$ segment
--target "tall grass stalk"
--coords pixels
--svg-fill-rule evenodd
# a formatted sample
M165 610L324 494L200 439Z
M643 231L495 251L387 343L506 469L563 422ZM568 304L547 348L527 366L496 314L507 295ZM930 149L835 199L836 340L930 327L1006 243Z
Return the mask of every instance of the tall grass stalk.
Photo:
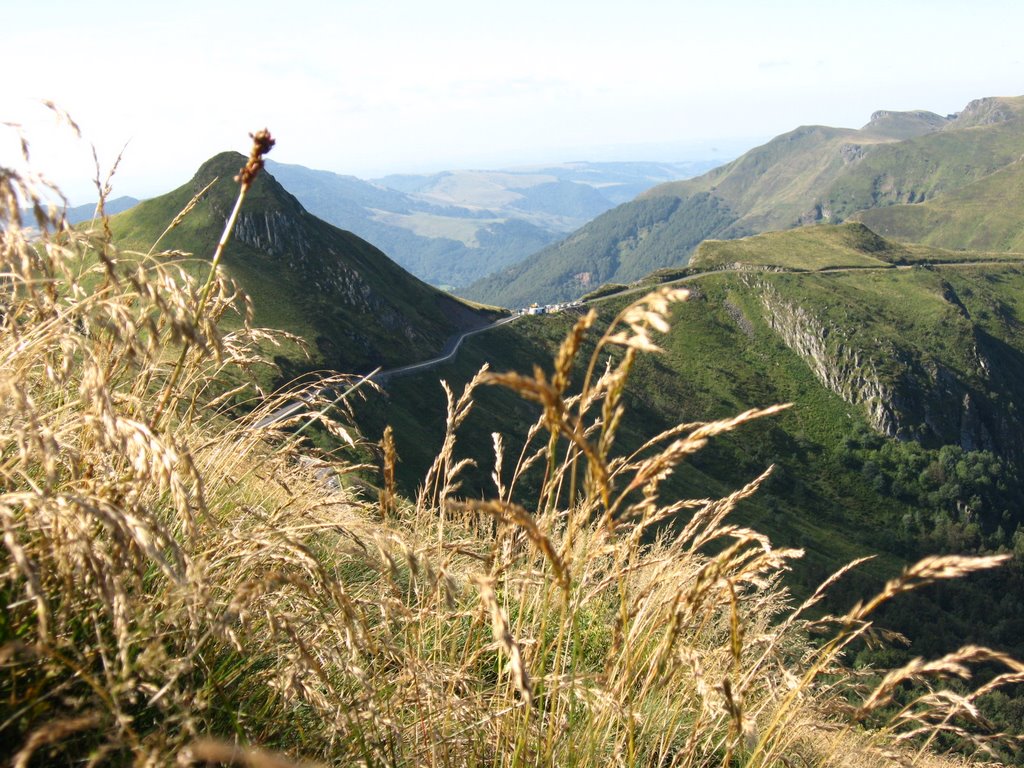
M209 301L211 292L217 280L217 272L227 244L234 229L237 217L248 191L264 165L263 156L271 150L275 143L268 130L264 129L250 135L254 141L247 161L236 178L239 184L239 191L234 205L224 227L215 249L207 278L201 290L195 312L196 323L203 317ZM190 345L186 343L182 348L180 354L156 411L153 421L158 424L178 383ZM187 214L193 203L189 203L182 212L182 216ZM176 222L172 221L167 230L174 228ZM206 188L212 186L212 181Z

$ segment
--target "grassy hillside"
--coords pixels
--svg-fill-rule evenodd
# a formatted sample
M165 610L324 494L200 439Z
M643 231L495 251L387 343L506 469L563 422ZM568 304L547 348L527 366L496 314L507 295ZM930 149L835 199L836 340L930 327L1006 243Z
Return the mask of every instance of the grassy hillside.
M868 125L873 133L901 140L912 138L930 133L944 128L951 118L948 116L944 117L925 110L901 111L880 110L872 114L871 119Z
M912 253L910 249L885 240L862 225L822 225L792 231L773 233L735 240L706 240L698 246L690 260L689 266L694 269L713 269L736 265L758 266L802 270L816 270L834 268L881 267L908 260Z
M869 268L950 262L987 264L992 263L1020 264L1024 256L1024 252L955 250L902 242L882 237L860 222L837 225L824 224L732 240L708 240L698 245L689 263L689 272L734 266L775 268L802 271L808 270ZM644 281L654 284L671 276L672 270L665 270L665 274L655 273Z
M734 232L735 215L719 198L703 193L685 200L673 197L645 198L620 206L597 218L577 233L512 267L478 281L462 291L463 295L479 300L514 307L527 306L533 302L548 303L575 298L607 282L635 280L664 265L685 263L691 250L704 240Z
M927 593L902 611L885 616L888 624L914 637L911 653L939 651L965 637L1024 653L1018 632L1021 606L1015 597L1024 585L1024 487L1017 468L1024 454L1024 422L1015 404L1024 394L1024 345L1020 331L1024 310L1024 261L988 264L985 254L959 254L964 260L940 266L937 257L955 254L888 243L859 225L815 227L702 246L701 253L721 264L744 262L749 269L708 274L683 282L695 294L672 314L672 331L658 342L666 352L638 360L625 396L630 404L619 434L627 453L654 432L685 421L788 401L794 407L766 423L750 426L741 439L723 438L665 480L666 491L679 497L721 494L773 464L777 469L760 494L737 507L738 520L771 533L773 540L808 552L794 570L806 590L838 564L855 556L876 555L852 590L882 579L907 559L930 552L1018 551L1015 566L964 590ZM444 376L456 390L485 362L497 369L525 370L554 349L576 318L563 316L528 318L468 341L457 362L424 376L389 384L386 412L364 414L364 426L372 435L386 421L395 425L402 477L413 484L442 437L444 394L426 380ZM538 413L499 390L482 392L461 433L464 457L478 457L490 451L493 430L516 436ZM640 294L612 296L594 304L606 323ZM467 470L465 490L474 495L493 487L485 463L477 474ZM508 451L517 455L521 444L507 437ZM762 265L800 272L751 270Z
M958 118L946 121L940 127L906 133L891 128L900 113L890 113L858 130L840 129L817 126L802 127L778 137L729 164L688 182L663 185L648 191L647 196L672 195L681 196L704 190L722 197L739 215L738 226L756 232L783 229L819 220L842 221L856 211L901 203L916 203L969 184L1017 161L1024 150L1024 97L973 101ZM904 125L917 123L914 112L903 116Z
M516 303L527 294L539 302L578 296L603 281L629 283L656 269L684 266L698 242L710 238L728 239L822 222L841 222L853 216L889 236L951 249L1019 250L1020 236L1017 187L1019 158L1024 154L1024 97L980 99L949 119L923 112L880 112L860 130L812 126L801 127L752 150L736 160L695 179L661 185L600 218L492 281L477 283L465 294L495 303ZM656 233L675 229L687 234L668 243ZM581 285L580 275L599 275L596 284Z
M349 372L366 371L378 365L396 365L432 356L455 332L486 323L488 315L416 279L367 242L311 216L268 172L257 178L224 256L224 267L253 300L257 323L297 334L308 341L315 356L307 363L290 362L289 371L297 370L295 366L326 367ZM167 194L144 202L110 220L115 240L121 247L148 251L179 212L214 179L218 179L183 220L158 243L161 249L187 252L199 259L191 268L201 273L204 262L213 252L234 201L237 186L232 180L245 159L237 153L223 153L204 163L190 182Z
M768 412L679 427L632 456L615 444L621 395L651 328L665 328L675 296L665 291L636 304L597 348L581 349L592 317L567 336L551 379L529 374L490 379L514 396L544 403L546 414L524 463L498 445L494 492L482 497L457 492L462 470L450 433L415 498L400 498L390 480L396 459L385 437L383 493L363 499L350 487L356 468L301 443L300 434L259 427L259 412L238 423L219 413L218 383L225 372L250 365L259 334L246 325L227 333L221 322L234 305L229 285L208 270L195 281L164 256L124 258L103 231L65 229L55 220L39 239L19 227L17 209L0 210L0 267L6 275L0 321L0 439L6 460L0 465L0 590L5 598L0 620L0 748L13 765L241 765L286 768L314 765L534 765L692 768L790 765L952 768L962 761L930 755L929 747L983 747L967 715L999 693L997 684L919 697L910 684L981 666L1020 673L1024 666L985 648L967 647L928 665L917 663L886 674L844 666L844 657L873 635L876 609L934 582L990 569L1004 557L925 559L890 581L878 596L856 604L830 625L808 615L814 601L795 607L779 582L799 554L730 519L756 492L756 481L723 497L683 501L660 483L701 455L709 438L765 422ZM577 401L569 397L567 374L592 350L613 356L612 368ZM0 172L0 200L34 200L32 180ZM447 424L452 434L473 410L473 391L452 398ZM535 496L518 484L527 461L548 467ZM683 513L690 522L677 536L651 537L659 522ZM170 347L182 349L177 365L166 364ZM571 439L578 451L563 452L558 435ZM323 415L336 433L349 428Z
M859 212L853 217L887 237L902 241L935 244L954 249L1024 252L1024 220L1016 202L1024 198L1024 165L1018 160L970 184L920 203L896 205Z

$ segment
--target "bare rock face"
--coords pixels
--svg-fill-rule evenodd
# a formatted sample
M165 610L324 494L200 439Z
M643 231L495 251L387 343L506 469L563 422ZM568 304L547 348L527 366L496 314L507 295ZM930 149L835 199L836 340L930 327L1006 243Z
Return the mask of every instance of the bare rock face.
M854 405L862 405L866 409L869 421L875 430L889 437L907 437L906 430L902 428L898 412L893 407L895 396L893 390L881 381L873 360L843 341L834 338L833 329L816 318L802 307L784 300L769 283L763 287L762 300L770 327L779 335L783 342L806 362L819 381L845 401Z
M833 211L828 203L818 202L796 220L796 225L801 226L823 222L829 222L833 221Z
M303 259L309 256L310 246L296 217L279 210L266 210L253 213L243 212L239 214L235 229L235 236L239 241L277 257L288 255L298 256Z
M862 145L856 144L843 144L840 148L840 156L842 157L844 164L849 164L861 159L864 155L864 149Z
M966 127L990 125L1011 120L1017 117L1013 110L999 98L993 97L987 97L972 101L956 116L955 123L956 127Z
M972 339L965 370L955 370L945 363L910 349L902 349L889 342L873 347L856 342L847 330L831 325L807 309L783 297L772 284L759 284L766 321L784 344L802 358L817 379L846 402L863 408L871 427L883 435L903 440L916 440L929 445L956 444L967 450L988 450L1016 460L1024 457L1024 427L1010 394L1019 390L1024 374L1024 357L970 322L969 314L949 285L945 285L944 298L959 309Z

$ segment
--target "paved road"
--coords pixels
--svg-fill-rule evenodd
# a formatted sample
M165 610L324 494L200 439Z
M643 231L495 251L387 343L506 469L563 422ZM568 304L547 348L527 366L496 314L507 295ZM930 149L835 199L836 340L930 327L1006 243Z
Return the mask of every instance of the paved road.
M584 301L585 306L640 293L648 293L662 287L691 281L709 275L727 273L764 274L791 274L808 275L844 272L884 271L950 267L961 268L983 266L1024 266L1024 260L1005 259L1003 260L968 261L935 261L926 263L894 264L871 266L831 267L814 270L797 270L785 268L760 269L755 266L745 269L730 268L714 269L695 273L661 283L645 284Z
M486 326L451 336L445 343L439 356L420 362L386 370L378 369L366 376L366 380L384 384L391 379L434 367L453 359L464 340L468 337L490 330L515 321L520 315L511 315ZM289 418L305 410L311 401L329 397L336 394L336 389L329 387L324 387L320 389L300 396L295 400L279 408L257 421L252 427L256 429L264 428Z
M902 270L930 267L936 268L1005 265L1021 266L1022 262L1011 260L993 260L989 261L937 261L926 264L901 264L855 267L837 267L803 271L791 270L728 269L710 270L695 273L660 284L639 286L585 301L584 305L591 305L633 294L649 292L663 286L689 282L709 275L732 272L777 274L783 272L791 274L816 274L827 273ZM392 379L434 367L453 359L464 340L469 337L515 321L520 315L512 315L483 327L452 336L446 342L439 356L424 361L386 370L378 370L368 375L366 379L382 384ZM256 422L254 428L262 428L284 420L306 409L309 402L315 399L330 396L333 392L331 388L323 388L317 392L300 398L278 409Z
M519 315L512 315L489 325L451 337L446 341L440 356L425 361L378 372L368 377L378 383L385 383L394 378L430 368L449 361L453 359L462 343L466 338L510 323L518 319Z

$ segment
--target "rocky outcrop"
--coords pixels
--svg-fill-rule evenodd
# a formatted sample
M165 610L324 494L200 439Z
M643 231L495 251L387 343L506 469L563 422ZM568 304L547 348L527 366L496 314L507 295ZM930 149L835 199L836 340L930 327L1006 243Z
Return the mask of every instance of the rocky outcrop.
M833 221L833 213L832 209L829 205L818 202L813 207L797 218L796 225L799 226Z
M894 392L879 377L873 362L860 351L842 340L842 333L823 322L802 307L784 299L771 284L763 284L762 289L762 300L769 326L778 334L784 343L804 360L822 384L851 404L863 406L874 429L890 437L905 437L894 406Z
M864 155L864 149L862 145L854 144L843 144L840 148L840 155L845 165L862 159Z
M987 97L972 101L957 115L954 123L956 127L968 127L990 125L1011 120L1017 117L1013 109L1001 99L994 97Z
M861 406L873 429L887 436L905 440L912 439L928 445L956 444L968 451L987 450L1019 461L1024 455L1024 425L1013 402L1024 383L1024 356L970 321L970 313L949 283L939 285L944 299L957 310L963 325L947 326L946 333L961 335L965 357L939 360L919 350L901 349L890 342L872 347L862 339L856 343L854 331L832 325L800 305L783 297L773 284L763 282L755 286L760 294L768 325L788 348L797 353L823 385L852 405Z
M742 308L727 298L723 304L724 308L740 330L749 338L753 338L755 333L753 325L744 312Z
M239 241L276 257L288 256L303 259L308 258L311 249L303 228L297 217L280 210L264 210L253 213L243 212L239 214L235 227L234 236Z

